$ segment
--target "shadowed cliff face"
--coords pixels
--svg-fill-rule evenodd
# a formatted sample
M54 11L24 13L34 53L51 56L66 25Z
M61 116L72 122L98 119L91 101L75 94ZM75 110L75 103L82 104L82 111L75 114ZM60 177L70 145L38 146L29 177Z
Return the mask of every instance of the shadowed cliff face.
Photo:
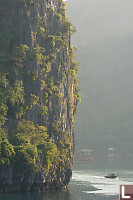
M0 148L1 152L0 167L0 192L40 190L62 187L69 183L72 173L72 168L74 144L73 117L75 111L80 97L78 93L78 89L76 76L79 63L75 62L74 49L71 45L71 39L72 25L68 20L65 11L65 3L61 0L18 0L8 1L0 0L0 48L0 96L2 100L0 106L0 120L1 118L0 129L1 133L0 138Z

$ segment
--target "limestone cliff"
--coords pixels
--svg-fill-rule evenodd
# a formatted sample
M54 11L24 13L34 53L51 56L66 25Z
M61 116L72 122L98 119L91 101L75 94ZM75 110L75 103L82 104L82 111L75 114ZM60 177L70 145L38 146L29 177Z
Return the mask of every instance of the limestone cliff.
M74 49L71 45L71 33L74 31L71 24L67 19L64 1L60 0L0 0L0 99L1 97L0 107L0 192L4 192L42 190L53 188L65 187L69 183L72 173L72 169L74 146L74 133L73 126L74 122L73 117L80 97L78 93L78 89L76 76L78 68L78 64L75 60Z

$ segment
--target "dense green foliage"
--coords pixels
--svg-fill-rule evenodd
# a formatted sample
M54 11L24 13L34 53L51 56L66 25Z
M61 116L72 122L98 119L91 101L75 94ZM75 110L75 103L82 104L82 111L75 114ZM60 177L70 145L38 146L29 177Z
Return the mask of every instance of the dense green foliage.
M70 140L68 132L64 132L62 127L63 121L63 113L62 111L58 121L54 111L61 109L63 99L72 113L67 116L73 125L73 110L76 110L77 103L80 99L80 95L78 93L78 82L76 76L79 64L75 61L74 50L73 46L68 47L69 39L68 34L72 33L72 25L68 20L66 14L65 4L62 0L61 4L57 10L52 9L48 12L52 12L59 25L58 31L50 31L46 22L39 16L39 12L35 23L35 30L31 30L32 45L25 39L21 40L21 34L19 28L21 26L15 17L16 26L11 26L6 34L5 33L2 28L2 23L0 23L0 95L0 167L7 167L12 166L16 171L23 172L34 172L43 167L47 173L52 165L63 166L65 160L70 152ZM30 6L34 6L34 0L20 0L16 2L19 10L23 9L25 20L29 20L31 14L30 11ZM69 84L66 93L62 91L65 82ZM3 15L0 19L5 20ZM23 26L27 25L24 21ZM15 36L17 40L13 40Z
M37 162L39 162L41 158L42 160L43 166L45 166L48 170L55 160L57 161L58 159L58 153L59 155L57 148L52 139L49 138L47 134L47 129L43 126L34 125L32 121L20 120L15 130L14 129L8 137L8 138L11 144L13 145L15 152L12 163L16 168L17 170L22 171L30 172L33 171L38 170Z

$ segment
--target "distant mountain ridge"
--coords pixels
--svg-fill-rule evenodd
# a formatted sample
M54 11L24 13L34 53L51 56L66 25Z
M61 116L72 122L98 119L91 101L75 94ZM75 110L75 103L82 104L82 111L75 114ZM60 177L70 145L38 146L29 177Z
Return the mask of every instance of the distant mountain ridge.
M132 77L133 71L133 61L132 57L133 47L133 20L132 22L133 15L132 11L133 7L133 2L129 0L125 1L116 0L108 1L104 0L100 1L96 0L77 0L69 2L67 13L72 22L77 27L77 32L73 38L73 43L78 49L77 55L80 62L81 63L79 77L82 99L78 112L76 120L77 121L76 128L76 140L77 146L81 144L86 148L93 149L96 154L106 154L108 147L113 146L118 154L132 154L133 152L132 144L133 138L133 111L133 88L132 90L133 81Z

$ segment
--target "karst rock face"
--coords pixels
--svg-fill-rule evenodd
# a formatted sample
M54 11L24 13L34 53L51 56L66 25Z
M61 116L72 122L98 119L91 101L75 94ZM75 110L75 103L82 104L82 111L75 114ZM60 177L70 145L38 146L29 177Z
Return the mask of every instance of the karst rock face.
M0 0L0 100L1 98L0 107L0 192L15 192L20 191L43 190L55 188L66 187L70 180L72 175L72 170L74 147L74 132L73 128L74 122L73 117L80 97L78 93L78 89L76 76L79 63L75 62L74 49L71 45L71 35L74 30L66 15L65 2L61 0Z

